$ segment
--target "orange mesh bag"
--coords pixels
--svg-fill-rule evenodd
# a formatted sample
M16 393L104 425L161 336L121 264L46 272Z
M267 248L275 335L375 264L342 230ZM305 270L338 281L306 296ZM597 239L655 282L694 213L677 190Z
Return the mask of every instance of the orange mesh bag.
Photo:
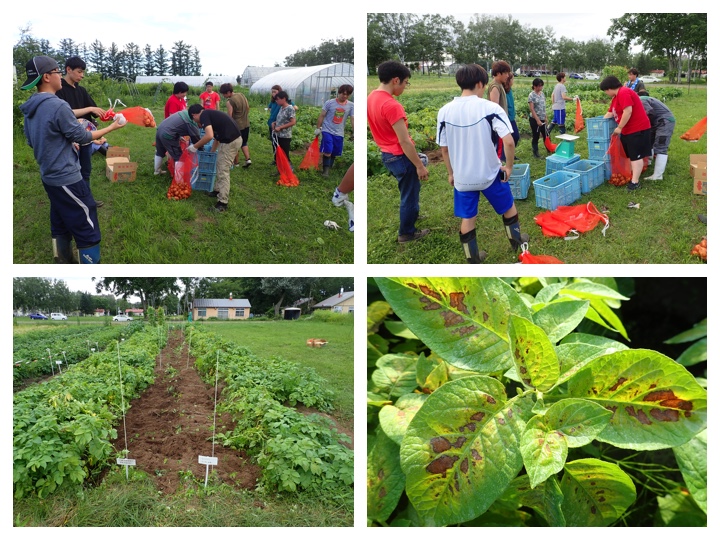
M319 170L320 166L319 138L316 136L307 151L299 167L302 170L307 170L313 168Z
M557 258L547 255L535 255L531 254L529 250L525 249L518 256L519 261L523 264L565 264Z
M684 140L691 141L696 141L700 139L706 132L707 126L707 117L705 117L686 132L680 138Z
M149 109L138 106L136 107L131 107L120 111L126 119L129 122L142 127L156 127L154 117Z
M611 142L607 153L610 157L611 171L611 177L609 183L616 186L623 186L632 180L632 171L630 159L626 155L619 136L613 135L611 138Z
M545 131L543 135L543 142L548 152L555 153L557 146L557 144L553 144L550 140L550 135L547 127L547 123L545 123L542 128Z
M276 184L291 187L299 186L299 181L293 172L289 161L283 149L278 145L276 152L276 163L280 174L280 178Z
M173 163L172 181L167 193L167 199L178 200L189 198L192 192L192 187L191 182L193 169L197 167L198 159L196 154L187 151L188 142L183 139L180 143L183 150L180 159ZM168 169L170 170L170 163L172 158L168 157Z
M563 237L567 239L574 239L578 237L580 233L587 232L593 229L602 221L605 224L602 231L603 237L609 225L609 219L607 215L599 212L592 202L574 206L560 206L556 209L552 211L547 211L535 216L534 221L541 226L543 234L550 237ZM572 231L572 235L568 236Z
M583 116L581 103L579 99L577 99L576 103L575 126L574 131L576 134L582 131L585 127Z

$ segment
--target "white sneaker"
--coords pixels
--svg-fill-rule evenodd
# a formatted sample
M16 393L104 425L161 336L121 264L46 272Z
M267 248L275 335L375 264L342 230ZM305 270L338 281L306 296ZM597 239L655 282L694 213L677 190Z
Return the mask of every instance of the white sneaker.
M348 194L340 192L337 188L336 188L332 197L332 203L337 207L338 207L342 206L345 201L348 201Z
M154 170L154 175L161 175L166 174L167 171L161 170L156 170L158 169Z
M348 200L347 199L344 203L349 215L349 221L348 219L349 226L349 230L350 232L354 232L354 207L353 203Z

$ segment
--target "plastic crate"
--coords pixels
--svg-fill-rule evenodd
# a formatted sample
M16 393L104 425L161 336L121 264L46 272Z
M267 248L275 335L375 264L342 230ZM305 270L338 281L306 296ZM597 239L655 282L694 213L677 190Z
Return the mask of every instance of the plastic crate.
M198 163L198 168L201 172L208 173L215 173L216 169L217 157L217 152L197 151Z
M536 199L536 206L550 210L554 210L559 206L566 206L577 200L581 197L581 193L580 178L578 174L566 171L556 171L533 182Z
M586 194L603 183L605 179L605 166L602 161L584 160L580 160L567 166L563 170L573 173L579 174L581 185L581 193Z
M529 164L515 164L513 167L513 172L508 181L514 199L527 199L530 183Z
M192 172L191 182L192 190L213 192L216 174L217 153L213 152L197 151L198 161L198 166L194 168Z
M588 140L609 140L614 130L617 126L617 124L613 118L605 118L601 116L600 117L596 117L585 119L585 124Z
M547 157L546 160L546 170L545 174L548 175L554 172L561 171L568 165L580 160L580 154L574 154L573 157L567 158L559 156L554 154Z
M610 140L598 139L588 139L588 149L589 159L595 161L602 161L607 157L607 151L609 148Z
M212 139L207 143L205 144L202 151L208 152L212 149L213 139ZM201 138L205 136L205 130L201 128L199 128L199 130Z

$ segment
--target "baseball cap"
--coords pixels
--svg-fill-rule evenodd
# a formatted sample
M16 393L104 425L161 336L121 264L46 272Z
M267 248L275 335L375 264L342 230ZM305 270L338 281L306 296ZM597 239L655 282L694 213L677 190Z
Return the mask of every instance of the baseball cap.
M47 73L51 71L60 69L57 61L50 57L46 56L35 56L26 65L27 79L20 89L27 90L33 88L38 84L43 74Z

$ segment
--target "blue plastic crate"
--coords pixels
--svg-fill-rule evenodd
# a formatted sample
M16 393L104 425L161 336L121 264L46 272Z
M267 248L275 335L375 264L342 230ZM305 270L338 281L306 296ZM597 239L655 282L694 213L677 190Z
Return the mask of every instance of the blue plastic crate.
M529 164L515 164L513 167L513 171L508 181L514 199L527 199L530 183L530 172Z
M588 139L588 152L590 160L599 161L603 161L607 156L606 154L610 144L610 140L598 139Z
M556 171L533 182L536 199L536 206L550 210L554 210L559 206L565 206L569 205L581 197L581 191L580 178L578 174L566 171Z
M582 194L586 194L603 183L605 179L605 166L602 161L584 160L580 160L565 167L564 170L574 173L579 174L580 178Z
M217 153L213 152L197 151L198 162L198 166L193 169L191 179L191 185L193 190L200 191L213 191L216 174Z
M202 151L208 152L211 150L213 142L213 138L207 143L205 144ZM199 128L199 130L201 138L205 136L205 130L201 128Z
M613 118L605 118L601 116L585 119L585 124L588 140L609 140L614 130L617 126L617 124Z
M559 156L554 154L547 157L546 160L546 176L554 172L561 171L568 165L580 160L580 154L574 154L573 157L567 158Z
M198 163L198 168L201 172L208 173L215 173L217 160L217 152L197 151Z

